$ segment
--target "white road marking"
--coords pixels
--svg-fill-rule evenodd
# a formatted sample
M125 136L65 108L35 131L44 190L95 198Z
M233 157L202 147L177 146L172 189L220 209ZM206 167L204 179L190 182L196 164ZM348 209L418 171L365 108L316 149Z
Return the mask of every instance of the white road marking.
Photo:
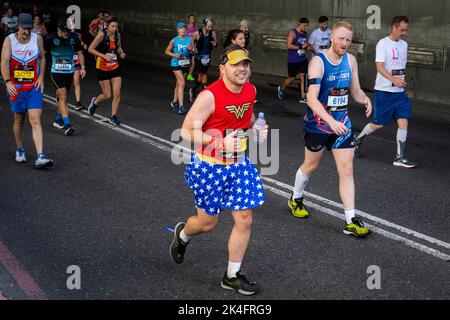
M72 113L77 115L84 119L90 120L110 129L168 152L172 152L173 148L177 147L189 152L193 151L167 140L150 134L144 131L123 124L119 127L115 127L108 123L110 119L97 114L93 118L86 110L80 111L74 111L74 106L69 104ZM445 248L450 250L450 244L440 240L390 222L361 211L357 211L357 214L374 222L414 237ZM450 261L450 256L432 248L408 239L378 227L367 224L372 230L372 231L382 235L387 238L400 242L408 246L443 260ZM344 215L318 204L310 202L305 202L306 205L319 211L342 220L344 219ZM309 193L305 193L306 197L334 207L339 209L343 209L342 205L331 200ZM266 177L262 177L262 180L289 191L293 191L293 187L279 181ZM275 194L283 197L289 199L291 195L283 190L270 186L266 185L265 188ZM44 100L49 103L56 106L56 99L48 95L44 95Z

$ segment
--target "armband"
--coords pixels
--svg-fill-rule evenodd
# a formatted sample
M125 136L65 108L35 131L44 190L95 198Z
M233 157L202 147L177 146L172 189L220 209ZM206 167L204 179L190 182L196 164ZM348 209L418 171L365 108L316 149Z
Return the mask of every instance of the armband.
M321 84L321 80L323 80L319 78L316 78L312 79L308 79L308 85L317 85Z

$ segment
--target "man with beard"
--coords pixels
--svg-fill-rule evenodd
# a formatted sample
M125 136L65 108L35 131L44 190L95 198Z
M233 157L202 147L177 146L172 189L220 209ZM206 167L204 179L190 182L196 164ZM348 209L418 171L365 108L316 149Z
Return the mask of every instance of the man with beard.
M229 257L228 269L224 276L221 284L222 288L235 291L243 295L251 296L258 293L259 289L257 282L249 281L241 271L241 266L250 241L253 219L253 210L263 205L265 201L264 190L259 173L246 155L247 143L244 131L251 128L256 119L253 111L256 97L256 88L249 82L251 61L246 50L237 45L230 45L222 54L220 69L220 79L211 85L200 94L188 114L184 123L182 133L183 139L196 145L196 152L185 172L186 183L194 192L197 215L189 218L187 223L182 222L176 225L174 239L170 249L171 257L176 264L183 263L186 249L192 237L214 230L218 223L220 214L225 210L230 210L234 221L233 229L228 243ZM268 133L268 125L261 130L257 130L259 139L266 140Z
M345 212L346 224L343 230L344 234L362 238L367 236L372 232L363 225L362 218L355 216L355 185L353 171L353 165L355 153L355 140L348 112L349 94L358 103L365 105L367 118L372 114L372 103L360 87L357 59L347 52L352 42L353 36L353 26L343 21L334 26L332 34L332 44L330 48L322 52L313 58L309 67L309 79L308 106L304 120L305 126L305 161L297 172L294 193L288 203L294 217L302 219L309 217L309 213L303 204L304 193L311 176L318 168L326 149L332 152L336 163L340 181L339 189Z

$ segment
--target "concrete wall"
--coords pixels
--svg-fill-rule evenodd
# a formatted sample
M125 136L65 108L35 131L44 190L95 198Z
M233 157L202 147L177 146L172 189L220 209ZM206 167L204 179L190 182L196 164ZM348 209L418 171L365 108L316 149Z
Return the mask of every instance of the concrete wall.
M235 27L243 18L250 20L253 42L250 50L254 61L253 70L258 73L285 76L287 72L286 68L287 54L284 48L288 31L294 27L301 16L305 16L311 19L311 31L317 27L317 18L321 15L328 15L332 22L344 19L352 23L355 29L353 53L357 54L360 64L362 85L369 89L373 87L375 76L374 60L376 42L388 34L391 17L398 14L408 15L412 21L410 33L407 39L411 47L410 57L411 63L407 73L411 97L450 105L450 1L444 0L423 1L417 0L285 0L224 0L190 0L136 1L110 0L88 1L82 0L69 2L78 5L82 8L83 25L89 22L99 7L106 7L122 20L125 46L129 54L148 59L163 59L165 47L176 32L174 26L177 21L186 19L188 14L193 13L199 17L212 16L216 22L216 28L222 43L227 31ZM366 9L371 5L380 5L382 16L382 30L368 30ZM217 62L221 47L215 53L213 62ZM57 5L62 6L63 0Z

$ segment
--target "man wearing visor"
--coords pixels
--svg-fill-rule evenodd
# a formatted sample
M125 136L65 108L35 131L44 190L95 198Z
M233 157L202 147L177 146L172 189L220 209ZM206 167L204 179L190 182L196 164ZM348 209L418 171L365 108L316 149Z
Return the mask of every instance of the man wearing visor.
M246 156L247 142L244 131L250 128L255 121L254 108L256 96L256 88L249 82L251 61L246 50L237 45L231 45L225 49L220 66L220 79L201 92L188 114L183 125L182 138L196 145L196 152L185 172L186 183L194 192L197 215L189 218L187 223L182 222L176 226L174 239L171 248L171 257L176 264L183 264L185 251L192 237L213 231L218 224L220 214L226 210L231 211L234 223L228 245L229 255L228 269L221 283L222 288L235 291L241 294L250 296L258 293L259 289L256 282L248 280L240 269L249 244L253 221L253 210L263 205L265 201L264 189L257 169ZM259 139L265 140L268 135L268 125L259 132Z
M48 48L52 57L51 78L53 83L56 88L56 94L58 102L57 114L53 124L55 128L63 130L66 136L72 136L75 131L69 118L68 97L74 78L75 66L74 56L78 57L81 67L80 74L82 79L86 76L85 61L83 50L79 37L75 34L70 32L67 23L67 17L63 17L58 20L57 27L57 32L50 35L47 42Z
M44 81L46 62L43 41L41 37L31 32L33 25L33 19L31 15L27 14L20 14L18 20L19 28L17 32L10 35L6 38L3 45L1 61L1 72L6 85L8 99L14 114L14 134L17 146L16 155L16 163L26 163L27 161L24 145L24 132L23 128L26 114L28 114L28 118L32 129L33 139L37 154L37 159L35 163L35 169L43 169L53 166L53 161L47 158L43 151L43 135L41 123L41 117L43 104Z

